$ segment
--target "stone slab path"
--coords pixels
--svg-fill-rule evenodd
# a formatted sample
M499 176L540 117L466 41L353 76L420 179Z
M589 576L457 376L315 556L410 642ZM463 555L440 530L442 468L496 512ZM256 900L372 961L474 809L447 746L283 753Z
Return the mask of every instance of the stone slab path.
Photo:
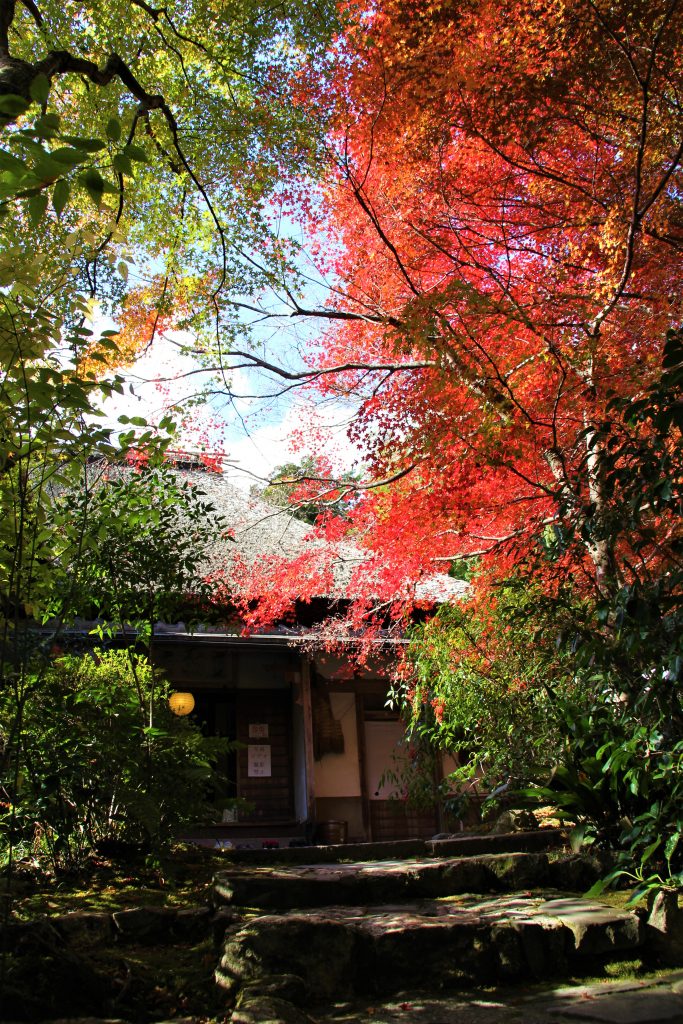
M389 1001L356 1001L336 1004L310 1018L303 1010L296 1024L661 1024L679 1024L683 1019L683 970L666 976L633 982L609 982L586 986L576 986L522 996L518 990L501 990L464 996L429 996L424 993L405 992ZM278 1024L277 1019L265 1015L254 1003L251 1008L247 1005L233 1014L231 1024ZM55 1020L41 1024L128 1024L119 1018L80 1017ZM208 1024L204 1018L183 1017L159 1024Z
M515 852L530 852L566 848L568 844L566 829L558 828L542 828L531 831L496 834L459 833L438 839L424 840L417 839L336 845L312 846L261 849L261 840L255 840L252 849L241 845L223 851L232 864L240 863L250 866L261 864L268 866L281 863L331 863L348 860L359 861L377 861L425 857L468 856L492 853Z
M552 991L521 995L518 990L501 990L464 996L427 996L423 993L405 992L389 1001L338 1004L315 1018L321 1024L573 1024L655 1024L667 1022L678 1024L683 1020L683 970L666 976L631 982L610 982L556 989ZM252 1024L245 1018L244 1024Z
M484 847L452 847L426 851L420 856L329 862L235 862L215 876L215 901L244 918L228 928L215 978L235 1005L230 1024L512 1024L656 1024L660 1021L683 1024L683 971L663 978L549 989L548 984L563 977L594 977L605 961L643 956L653 939L653 926L638 914L580 897L607 868L596 856L575 856L548 848L515 852Z
M319 907L335 904L359 905L469 893L509 892L527 888L543 888L569 892L586 891L604 872L604 867L597 859L544 852L487 854L477 856L404 859L345 863L254 866L237 864L216 874L213 893L217 902L243 906L276 909Z
M294 911L257 917L228 933L216 976L218 983L231 992L273 977L301 979L305 986L305 1002L317 1003L364 993L393 992L409 986L423 986L427 990L456 985L496 983L553 977L582 960L585 973L597 958L635 951L642 942L642 925L635 915L579 898L546 899L523 894L488 899L473 896L366 907L327 906L322 910Z

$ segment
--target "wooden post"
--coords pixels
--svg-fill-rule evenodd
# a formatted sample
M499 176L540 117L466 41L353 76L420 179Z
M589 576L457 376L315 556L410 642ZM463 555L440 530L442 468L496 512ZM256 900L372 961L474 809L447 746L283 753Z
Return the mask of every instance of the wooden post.
M359 759L359 774L361 793L362 817L365 841L372 841L371 820L367 785L366 768L365 717L364 701L362 693L356 692L356 718L357 740Z
M310 824L315 823L314 757L312 704L311 691L311 667L310 662L306 655L301 655L301 689L304 731L304 747L306 786L306 796L307 818Z

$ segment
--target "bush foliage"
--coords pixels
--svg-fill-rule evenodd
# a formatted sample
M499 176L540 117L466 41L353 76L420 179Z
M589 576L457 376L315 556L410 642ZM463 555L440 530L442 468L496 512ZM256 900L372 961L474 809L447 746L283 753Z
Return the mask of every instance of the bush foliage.
M20 717L9 689L2 692L1 720L19 722L11 742L18 742L17 730L21 728L22 766L12 824L13 842L24 856L49 860L54 867L78 866L88 852L97 846L117 844L157 851L166 847L182 824L196 822L212 812L209 795L217 796L216 762L229 748L229 740L204 737L194 721L174 716L168 706L169 685L154 676L148 659L126 649L75 656L58 653L43 675L31 677L22 696ZM2 834L9 838L10 824L6 813ZM153 726L149 725L150 699L153 703Z
M668 334L660 378L635 401L614 398L607 411L601 442L608 453L602 479L605 512L590 519L591 542L607 541L615 554L615 574L590 591L565 570L565 554L573 544L585 543L586 537L546 530L527 559L526 569L497 590L484 604L444 609L431 621L414 629L396 695L407 710L414 732L440 747L459 753L463 767L454 781L475 774L491 786L514 779L520 803L554 803L560 815L574 824L576 841L605 843L621 852L619 871L639 880L642 893L652 886L683 885L683 702L681 692L683 661L683 462L681 389L683 384L683 333Z

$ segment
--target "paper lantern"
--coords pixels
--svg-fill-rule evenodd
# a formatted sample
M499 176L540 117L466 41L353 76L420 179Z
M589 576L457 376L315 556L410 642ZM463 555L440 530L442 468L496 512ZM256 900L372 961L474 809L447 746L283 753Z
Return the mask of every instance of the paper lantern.
M193 695L188 692L173 692L169 699L169 706L171 711L178 716L185 716L191 713L195 705L195 701Z

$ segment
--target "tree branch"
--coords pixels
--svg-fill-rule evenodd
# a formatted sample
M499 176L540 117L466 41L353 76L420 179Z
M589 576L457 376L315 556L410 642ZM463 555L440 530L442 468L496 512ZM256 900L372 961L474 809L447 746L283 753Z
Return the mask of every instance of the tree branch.
M20 0L22 5L33 18L38 28L42 28L44 23L43 18L34 0Z
M4 57L9 57L9 29L13 22L15 14L15 0L0 0L0 55Z
M156 109L164 118L173 140L173 146L182 167L188 175L204 200L219 237L222 258L220 274L212 298L214 304L226 281L227 247L224 229L209 195L193 170L180 143L178 122L162 94L149 92L142 84L127 63L114 52L108 57L103 67L99 67L95 62L63 50L52 50L43 59L32 63L12 57L9 52L9 29L15 17L16 0L0 0L0 94L14 94L29 100L31 84L40 75L44 75L50 83L54 76L72 73L80 74L96 85L106 87L117 77L139 104L138 117ZM150 14L153 9L139 3ZM12 118L5 118L3 123L8 123Z

